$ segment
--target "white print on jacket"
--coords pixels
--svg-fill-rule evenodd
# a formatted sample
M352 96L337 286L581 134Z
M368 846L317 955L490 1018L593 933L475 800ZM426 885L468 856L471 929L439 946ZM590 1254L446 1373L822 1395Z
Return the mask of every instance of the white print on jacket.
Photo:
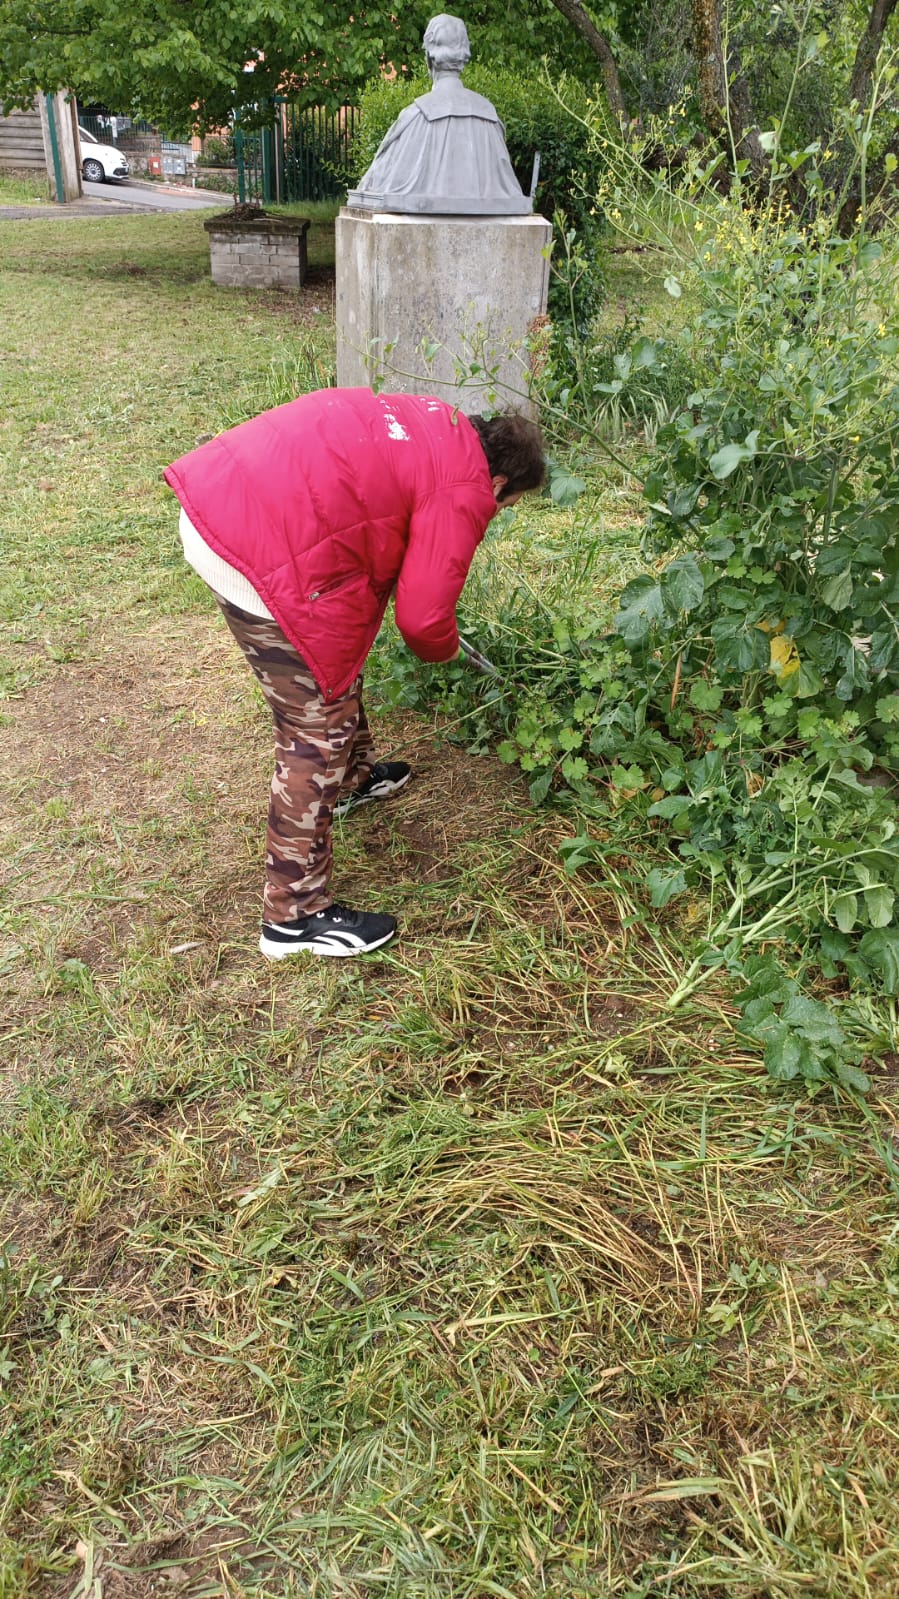
M393 413L385 408L385 417L387 424L387 430L388 436L391 440L400 441L409 441L409 436L405 429Z

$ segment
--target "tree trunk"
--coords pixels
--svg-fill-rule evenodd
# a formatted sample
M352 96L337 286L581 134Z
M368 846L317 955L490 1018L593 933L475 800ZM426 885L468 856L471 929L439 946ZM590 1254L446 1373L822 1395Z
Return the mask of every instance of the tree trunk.
M697 63L700 109L705 126L718 138L725 130L724 108L726 101L726 88L720 25L720 17L717 0L693 0L692 8L694 57Z
M580 0L553 0L554 4L581 36L599 63L609 106L619 122L627 121L627 112L616 61L608 41L598 30Z
M693 45L698 74L700 109L704 122L716 139L724 140L729 130L738 156L749 160L753 177L760 180L767 165L738 48L731 46L725 63L719 0L692 0ZM888 4L896 4L898 0L883 0Z
M886 26L897 4L897 0L873 0L867 26L858 46L850 82L849 100L864 106L869 96L873 74Z
M849 99L863 108L870 96L874 73L886 26L897 5L897 0L873 0L866 29L858 45L850 82ZM847 238L856 226L862 199L860 174L855 175L840 210L838 222L839 232ZM899 154L899 129L892 135L878 162L868 172L868 193L877 193L885 179L884 157L888 154Z

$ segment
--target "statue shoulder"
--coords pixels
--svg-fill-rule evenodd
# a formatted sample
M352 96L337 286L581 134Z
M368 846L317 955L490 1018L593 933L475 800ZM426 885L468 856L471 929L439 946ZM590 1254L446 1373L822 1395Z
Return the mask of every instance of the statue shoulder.
M426 120L433 121L448 117L469 117L499 123L500 119L492 103L485 97L466 88L457 76L439 80L429 93L416 99L413 104Z

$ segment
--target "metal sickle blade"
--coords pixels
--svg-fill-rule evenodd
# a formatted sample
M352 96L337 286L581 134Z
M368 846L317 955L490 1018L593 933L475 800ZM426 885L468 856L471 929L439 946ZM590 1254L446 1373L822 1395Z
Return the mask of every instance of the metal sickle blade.
M473 666L482 673L499 679L501 674L489 659L482 654L463 638L460 636L459 642L462 653Z

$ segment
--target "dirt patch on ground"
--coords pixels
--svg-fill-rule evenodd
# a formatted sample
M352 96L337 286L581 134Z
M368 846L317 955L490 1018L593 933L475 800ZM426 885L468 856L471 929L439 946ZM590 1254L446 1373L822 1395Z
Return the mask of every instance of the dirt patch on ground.
M77 980L77 962L96 975L119 967L124 953L152 935L154 952L209 963L209 983L255 956L271 746L268 713L218 616L162 618L143 632L97 634L88 659L63 662L48 676L43 661L31 686L7 703L7 722L0 729L0 790L9 801L0 820L0 884L9 905L55 931L54 964L69 963L69 980ZM557 818L541 819L529 808L525 782L502 763L448 744L417 715L394 713L376 718L383 754L403 755L414 764L414 780L396 802L368 808L337 829L335 891L344 899L387 904L393 888L401 915L410 898L425 906L436 935L451 938L467 935L477 911L465 889L466 875L486 843L502 854L503 902L520 905L547 936L558 937L577 910L556 870L558 843L569 827ZM600 922L577 933L586 955L608 945L608 932ZM5 951L14 966L17 935L10 934Z

